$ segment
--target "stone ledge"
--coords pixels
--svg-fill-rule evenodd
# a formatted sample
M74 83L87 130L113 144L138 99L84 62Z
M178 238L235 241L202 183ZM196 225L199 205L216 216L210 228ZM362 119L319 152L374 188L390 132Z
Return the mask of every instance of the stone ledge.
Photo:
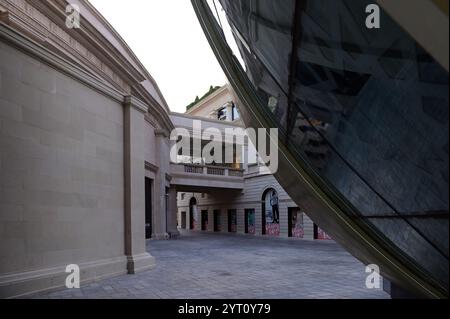
M148 270L152 269L156 266L155 258L148 253L144 253L142 254L130 256L127 257L127 266L128 274L134 274Z
M163 232L165 233L156 233L152 234L151 239L154 240L168 240L170 237L169 233Z
M41 269L33 271L1 275L0 278L0 298L15 298L30 295L35 293L49 291L65 287L65 280L69 274L65 272L65 265L51 268ZM125 256L111 258L78 264L80 268L80 274L81 286L86 283L126 273L126 263L127 261Z

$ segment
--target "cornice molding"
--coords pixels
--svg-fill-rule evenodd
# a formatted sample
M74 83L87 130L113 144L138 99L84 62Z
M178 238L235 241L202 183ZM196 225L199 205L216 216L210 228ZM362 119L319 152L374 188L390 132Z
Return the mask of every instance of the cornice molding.
M24 34L56 54L70 61L86 72L108 83L124 95L134 95L150 106L152 112L164 126L171 130L172 124L168 115L170 111L164 98L155 81L120 36L100 13L87 0L0 0L0 7L4 8L4 12L0 14L0 20L19 32ZM81 11L81 29L67 29L65 25L66 14L65 9L69 3L79 4Z
M124 101L124 105L129 106L134 108L140 112L145 113L143 114L147 113L148 109L148 105L143 102L137 98L133 96L125 96Z
M134 87L132 91L135 95L140 97L149 107L148 111L154 118L158 120L159 124L165 128L170 131L174 128L174 126L169 116L170 111L159 104L149 92L140 85Z
M73 63L49 50L31 39L24 36L9 26L0 21L0 41L4 42L18 49L28 55L71 77L122 104L124 97L123 93L111 86L106 85L104 82Z
M145 116L146 123L147 121L153 128L157 128L158 126L156 121L154 117L148 112L147 112Z
M150 171L154 173L157 173L159 169L157 166L147 161L145 161L145 169Z
M67 29L65 26L65 12L58 12L56 5L57 1L16 0L1 0L2 5L7 9L8 13L7 22L13 27L24 32L35 40L53 51L57 51L80 65L87 71L99 75L119 90L126 92L131 92L131 86L124 81L124 76L120 75L109 66L107 61L100 60L103 56L88 48L86 44L87 34L82 39L83 43L75 38L72 34L82 29ZM86 22L82 19L82 23Z
M155 130L155 136L160 137L169 138L170 136L170 132L168 130L160 128L159 128Z

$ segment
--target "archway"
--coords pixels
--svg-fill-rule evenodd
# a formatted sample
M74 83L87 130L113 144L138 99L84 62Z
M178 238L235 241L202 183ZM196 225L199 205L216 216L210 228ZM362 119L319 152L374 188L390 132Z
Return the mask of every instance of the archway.
M195 218L197 214L197 201L195 197L193 197L190 199L189 208L189 228L190 230L194 230L195 228Z
M262 234L265 235L275 236L279 236L280 232L279 217L279 203L278 194L276 190L272 188L268 188L270 189L265 190L262 196L262 207L261 211L262 215Z

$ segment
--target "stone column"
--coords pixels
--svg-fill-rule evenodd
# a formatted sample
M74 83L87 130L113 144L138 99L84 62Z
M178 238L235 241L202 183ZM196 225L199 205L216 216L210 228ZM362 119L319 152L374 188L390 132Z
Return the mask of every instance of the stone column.
M167 218L168 222L168 232L170 236L170 238L175 238L179 236L180 234L177 228L177 192L175 186L171 186L169 190L168 199L168 205L169 205L167 213L168 214Z
M156 145L155 149L158 159L159 170L155 177L155 185L154 190L155 198L153 218L152 238L159 240L169 238L167 223L166 190L167 181L166 180L169 163L168 153L169 153L167 136L163 130L159 130L155 133L156 137Z
M279 205L279 213L280 233L279 237L288 237L289 233L287 232L289 231L288 228L289 221L288 220L288 206L286 202L281 202L280 200Z
M169 203L166 192L166 187L170 186L170 177L168 173L170 170L170 159L169 154L170 150L169 139L169 133L160 129L155 131L156 141L156 151L159 169L155 179L155 211L153 215L153 231L152 238L157 239L169 239L169 227L168 223L169 217L168 213L169 209L168 204Z
M208 226L207 230L210 232L214 232L214 209L209 209L208 212Z
M262 235L262 217L263 211L262 213L261 203L258 203L255 208L255 234L258 235Z
M145 229L145 163L144 150L145 146L144 129L144 116L147 111L147 106L141 101L131 96L127 96L124 102L124 146L125 204L125 254L127 257L127 269L129 274L133 274L139 271L143 271L152 268L155 264L155 260L150 254L146 252Z
M245 210L240 208L238 209L237 210L237 233L245 234Z

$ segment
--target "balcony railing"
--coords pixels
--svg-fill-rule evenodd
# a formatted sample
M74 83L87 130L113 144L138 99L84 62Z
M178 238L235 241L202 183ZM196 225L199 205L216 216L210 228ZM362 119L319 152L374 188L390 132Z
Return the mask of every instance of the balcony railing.
M244 172L242 169L238 169L226 167L208 166L204 165L186 164L182 164L184 167L184 171L185 173L194 174L199 174L215 176L243 177L244 176Z
M203 174L203 166L193 165L184 165L184 169L185 173L202 174Z
M208 167L207 168L207 175L214 175L221 176L225 176L225 170L224 168Z

